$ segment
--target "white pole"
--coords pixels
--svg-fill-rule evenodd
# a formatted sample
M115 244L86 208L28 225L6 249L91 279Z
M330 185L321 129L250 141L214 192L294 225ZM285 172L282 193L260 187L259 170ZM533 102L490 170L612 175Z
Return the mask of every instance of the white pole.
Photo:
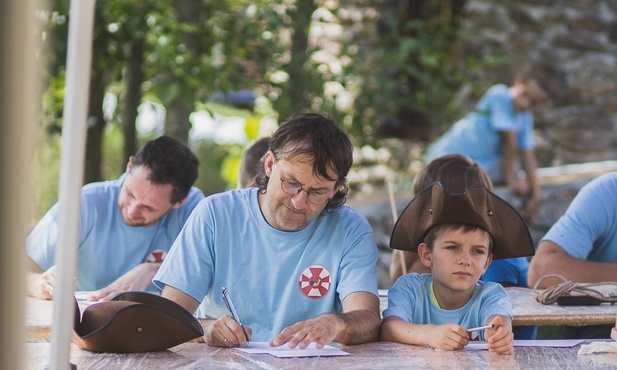
M74 296L74 278L76 270L80 205L80 191L82 184L85 150L88 102L92 46L92 36L94 16L94 0L71 0L70 4L66 82L63 115L62 147L59 186L59 224L57 248L55 259L56 268L56 287L54 291L54 299L52 329L52 339L50 370L67 370L70 366L70 347L75 310Z
M393 225L396 224L398 218L393 190L391 178L386 180L392 215L393 221ZM395 252L400 256L401 270L404 275L407 274L407 265L405 255L403 251L397 250L393 250L393 256Z

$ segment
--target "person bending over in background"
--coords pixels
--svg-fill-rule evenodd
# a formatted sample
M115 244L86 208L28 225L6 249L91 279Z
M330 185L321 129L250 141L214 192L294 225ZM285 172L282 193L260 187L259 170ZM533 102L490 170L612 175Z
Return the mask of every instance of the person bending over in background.
M546 64L531 65L514 78L512 86L497 84L491 87L481 98L474 109L457 122L427 149L425 163L446 154L457 153L469 156L484 168L495 185L505 184L525 199L523 215L528 222L533 223L536 217L541 198L540 185L536 176L537 163L534 151L535 145L532 110L560 94L562 78L561 74L551 66ZM524 170L524 176L519 176L519 169Z

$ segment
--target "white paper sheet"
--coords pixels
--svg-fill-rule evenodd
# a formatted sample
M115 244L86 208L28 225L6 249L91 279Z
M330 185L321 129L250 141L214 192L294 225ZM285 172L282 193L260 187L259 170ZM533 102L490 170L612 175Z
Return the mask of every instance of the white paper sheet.
M561 348L572 347L577 345L583 342L583 340L573 339L567 339L563 340L514 340L514 347L550 347ZM488 348L486 342L470 342L463 350L487 350Z
M268 354L279 358L294 357L306 357L329 356L340 356L349 355L349 353L332 346L328 345L321 349L317 349L315 343L311 343L306 349L290 348L285 344L278 347L271 347L268 342L249 342L249 346L244 348L236 348L236 350L251 354Z
M83 302L88 304L93 303L86 300L96 291L76 291L74 295L75 295L76 300L79 302Z

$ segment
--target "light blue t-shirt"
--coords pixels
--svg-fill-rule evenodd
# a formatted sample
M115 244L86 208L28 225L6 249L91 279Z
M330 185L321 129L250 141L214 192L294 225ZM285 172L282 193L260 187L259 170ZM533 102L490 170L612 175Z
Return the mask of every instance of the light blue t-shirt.
M474 111L470 112L457 122L445 133L428 147L425 157L425 164L443 155L456 153L465 155L476 161L481 167L488 171L502 165L503 155L503 149L499 132L505 131L516 132L518 148L522 150L535 148L535 140L533 130L533 115L528 111L515 113L513 101L508 92L508 85L498 84L491 87L483 96L478 103Z
M118 203L118 199L125 176L125 174L117 180L93 183L83 186L81 193L79 233L78 260L76 273L77 281L76 290L85 291L94 291L105 287L138 265L145 262L154 252L156 257L164 257L193 209L204 197L201 191L193 186L183 206L170 210L156 225L135 227L126 225L122 219ZM32 259L45 271L55 264L55 254L57 246L59 205L57 202L37 224L28 237L26 243L26 254Z
M474 293L470 300L459 309L449 310L442 309L433 303L430 298L432 275L426 274L410 273L399 278L388 292L388 307L383 313L383 317L396 316L407 322L423 325L430 324L437 325L451 323L455 323L467 328L476 327L487 325L489 317L496 314L508 316L512 320L512 307L510 299L505 290L499 283L477 281ZM479 340L484 340L483 331L479 333Z
M201 303L196 317L217 318L229 314L221 295L221 287L227 287L242 323L252 328L254 341L270 341L286 327L322 314L341 312L342 302L349 294L362 291L378 295L376 263L378 254L372 229L363 216L346 206L334 210L330 213L323 212L303 230L290 232L274 229L265 220L258 203L258 188L230 191L210 196L198 205L186 224L154 279L155 285L162 289L166 284L178 289Z
M546 240L552 241L560 246L572 257L595 262L617 262L617 172L612 172L601 176L591 181L582 188L570 204L565 213L550 229L541 241Z

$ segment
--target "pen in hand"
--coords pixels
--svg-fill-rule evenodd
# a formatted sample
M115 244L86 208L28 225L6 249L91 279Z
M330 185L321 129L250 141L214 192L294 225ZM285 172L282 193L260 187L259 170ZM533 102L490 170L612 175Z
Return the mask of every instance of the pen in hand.
M222 297L225 304L230 312L230 313L232 317L240 326L241 327L245 337L247 343L247 345L249 341L243 326L235 308L235 307L231 299L230 293L226 287L222 287Z
M492 324L489 325L472 328L466 329L466 332L470 333L473 332L487 329L492 328L495 326Z

